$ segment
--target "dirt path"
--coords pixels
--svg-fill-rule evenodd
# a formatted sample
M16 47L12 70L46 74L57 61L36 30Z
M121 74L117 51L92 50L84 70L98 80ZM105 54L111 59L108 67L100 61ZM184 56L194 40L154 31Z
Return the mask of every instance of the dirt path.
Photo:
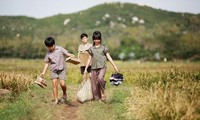
M66 104L59 104L58 107L60 108L58 108L56 113L59 113L56 116L57 119L55 120L77 120L77 111L79 107L82 104L80 103L76 100L76 95L78 87L77 85L71 85L67 87L67 92L68 96L67 100L68 100ZM61 93L61 90L60 91ZM59 114L60 113L62 114Z
M67 102L65 103L59 103L58 105L54 105L54 101L52 89L52 86L49 80L48 82L48 86L45 88L44 89L39 86L36 83L35 87L36 87L34 91L32 91L29 93L32 98L30 98L34 101L32 102L35 107L34 109L35 113L34 111L36 117L34 119L44 120L42 119L49 120L77 120L79 116L78 116L77 112L80 106L81 108L82 104L77 101L76 96L78 89L79 85L77 84L67 84ZM60 86L59 85L58 93L58 97L61 98L62 96L62 91Z
M70 104L66 105L63 109L61 115L61 120L77 120L77 111L80 104L81 103L79 103L75 101L74 102L70 102Z

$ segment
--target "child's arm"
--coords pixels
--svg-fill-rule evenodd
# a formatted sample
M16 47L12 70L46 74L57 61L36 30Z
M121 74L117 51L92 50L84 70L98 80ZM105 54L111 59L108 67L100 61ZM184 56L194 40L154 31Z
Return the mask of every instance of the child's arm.
M44 76L49 65L49 64L50 63L46 62L44 67L43 70L43 71L40 75L42 78Z
M68 53L66 53L66 56L69 57L74 57L74 54Z
M87 73L87 69L91 61L91 55L89 55L86 65L84 72L85 73Z
M111 63L115 70L115 72L118 72L118 70L114 62L109 53L106 53L106 56L107 58Z

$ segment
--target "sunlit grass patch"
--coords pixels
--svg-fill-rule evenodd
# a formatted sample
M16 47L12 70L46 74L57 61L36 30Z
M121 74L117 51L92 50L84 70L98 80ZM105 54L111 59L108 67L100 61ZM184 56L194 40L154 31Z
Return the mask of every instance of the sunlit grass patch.
M167 70L161 70L144 73L137 73L137 80L133 86L131 92L131 96L126 99L126 103L128 111L126 114L129 117L133 119L182 119L186 120L199 119L200 117L200 100L199 102L200 96L200 81L198 76L200 75L199 69L187 68L188 69L172 67L174 68L169 67Z
M107 102L105 103L98 101L93 101L82 104L77 108L77 115L79 120L92 120L94 119L99 120L104 119L113 120L120 119L118 120L135 119L174 119L176 120L181 119L186 120L195 119L199 119L200 109L199 97L200 95L200 64L197 62L145 62L129 61L127 62L115 61L120 73L124 74L124 81L122 85L116 86L111 86L109 80L110 75L115 72L109 61L105 78L106 82L106 87L105 91L107 98ZM44 77L47 81L48 85L45 90L36 85L32 85L32 83L38 74L42 71L44 63L43 60L38 60L0 59L0 79L3 80L5 86L15 86L13 87L3 87L15 91L20 94L11 101L0 102L0 119L3 119L11 113L17 119L47 119L51 120L57 118L65 106L61 105L54 107L51 105L53 99L51 82L49 73L49 69ZM66 79L68 99L70 102L75 103L77 90L82 80L79 67L80 66L67 63L67 81ZM59 97L63 95L61 89L59 86ZM0 88L3 88L1 81L0 83ZM19 112L16 110L20 108ZM4 77L7 75L6 80ZM30 82L28 78L30 78Z
M26 75L21 72L4 72L0 71L0 88L11 90L13 93L17 93L25 91L29 89L30 89L30 85L33 84L33 80L34 81L32 77L28 75Z
M127 110L125 104L124 104L127 97L129 97L131 93L130 94L130 89L125 86L119 86L115 87L115 86L109 90L109 91L107 92L112 91L112 94L108 94L110 95L110 98L107 103L112 107L112 112L114 115L116 120L117 119L123 120L127 119L127 117L123 115L123 114L127 112Z
M32 119L33 115L32 117L33 114L32 113L33 111L29 104L29 102L25 99L19 99L21 100L17 100L11 104L12 103L8 104L5 108L4 106L4 109L0 109L0 119L3 120L13 120L28 119Z
M125 120L128 118L122 114L127 112L124 102L126 98L130 95L130 90L129 88L125 89L123 88L127 86L113 86L107 89L106 90L106 94L107 98L105 103L101 101L93 101L82 104L79 109L77 114L80 120L100 120L104 119L113 120Z

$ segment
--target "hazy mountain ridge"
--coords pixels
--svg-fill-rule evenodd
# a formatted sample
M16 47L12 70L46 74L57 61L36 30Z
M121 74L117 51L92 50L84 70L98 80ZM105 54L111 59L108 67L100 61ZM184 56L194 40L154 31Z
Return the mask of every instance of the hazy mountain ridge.
M152 58L155 53L159 53L160 57L177 58L185 58L187 59L199 54L200 49L197 45L193 47L185 53L183 53L182 42L186 43L189 41L199 43L200 21L200 15L184 13L176 13L152 8L145 6L139 6L134 4L124 3L108 3L100 5L76 13L68 14L61 14L41 19L37 19L21 16L14 17L8 16L0 16L0 41L7 44L0 48L4 52L1 52L1 56L14 57L33 58L42 57L45 51L43 44L43 40L45 37L50 35L55 37L60 45L67 48L76 54L78 44L80 44L80 40L79 35L83 32L88 33L91 39L92 32L95 30L100 30L105 40L104 43L110 47L114 58L119 59L119 58L124 59ZM39 53L38 49L32 49L31 53L37 53L35 56L29 56L28 54L20 53L13 55L9 54L9 48L14 46L13 41L18 41L14 44L21 44L23 40L31 46L36 44L40 51ZM166 47L172 46L169 44L173 44L171 50L176 52L176 53L169 54ZM175 40L178 46L173 46ZM192 40L190 40L189 36L193 36ZM12 42L7 41L12 39Z

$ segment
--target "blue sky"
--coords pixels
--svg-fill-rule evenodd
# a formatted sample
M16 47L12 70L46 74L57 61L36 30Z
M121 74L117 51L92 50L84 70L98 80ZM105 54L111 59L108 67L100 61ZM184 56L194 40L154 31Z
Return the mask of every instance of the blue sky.
M55 15L61 13L65 14L72 13L87 9L94 6L107 2L115 2L113 1L122 2L127 2L141 5L145 5L150 6L154 8L177 12L185 12L189 13L200 14L200 0L0 0L0 16L6 15L9 16L16 16L20 15L38 18L42 18Z

